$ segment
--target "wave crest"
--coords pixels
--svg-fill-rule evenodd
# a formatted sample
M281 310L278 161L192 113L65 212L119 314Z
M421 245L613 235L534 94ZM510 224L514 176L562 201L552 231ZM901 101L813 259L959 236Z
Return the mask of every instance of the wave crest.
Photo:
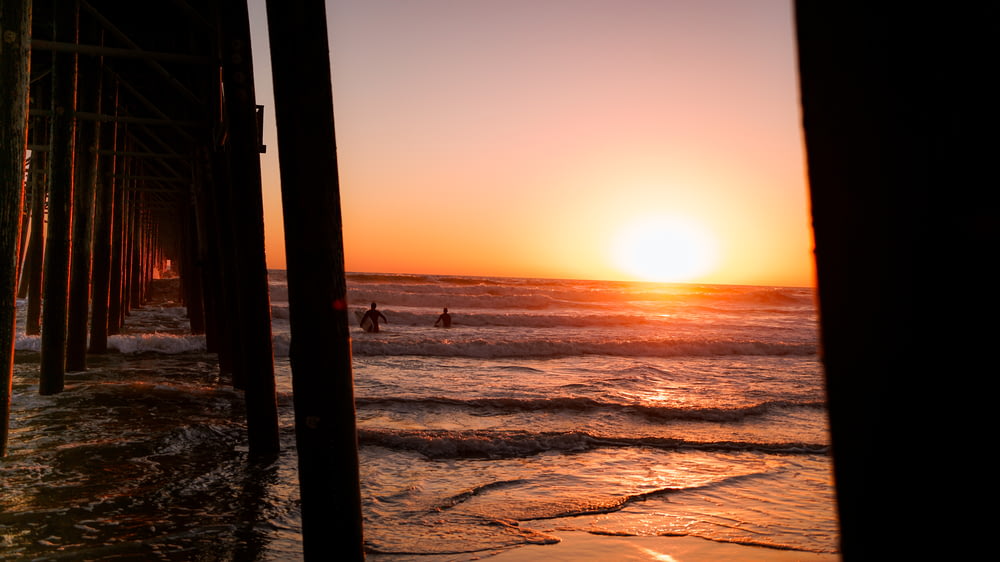
M583 432L546 432L471 430L458 431L442 430L414 430L358 429L359 441L362 446L376 446L396 450L414 451L430 459L466 459L471 458L494 459L527 457L551 451L571 453L611 447L646 447L664 450L698 450L732 452L763 452L771 454L828 454L828 446L821 444L799 443L757 443L734 441L701 442L679 439L648 437L602 437Z

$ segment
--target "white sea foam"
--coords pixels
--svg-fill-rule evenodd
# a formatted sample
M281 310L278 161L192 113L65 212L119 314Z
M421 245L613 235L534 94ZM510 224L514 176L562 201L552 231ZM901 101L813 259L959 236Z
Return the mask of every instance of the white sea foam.
M205 351L206 345L205 336L166 334L151 333L153 334L121 335L109 336L108 341L109 348L128 354L150 352L169 354L174 354Z
M205 337L196 335L169 334L155 333L143 334L116 335L108 337L108 346L109 350L127 354L134 354L147 352L165 354L176 354L205 351L206 347ZM16 339L15 346L15 351L41 351L41 337L19 334Z

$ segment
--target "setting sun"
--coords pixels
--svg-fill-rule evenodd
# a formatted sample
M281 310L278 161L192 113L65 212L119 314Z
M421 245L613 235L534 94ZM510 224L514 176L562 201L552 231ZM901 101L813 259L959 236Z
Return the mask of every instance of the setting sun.
M711 272L717 263L717 245L712 235L702 226L691 220L672 217L651 217L638 220L624 227L619 233L612 250L615 263L624 272L640 280L666 282L682 282L694 280Z

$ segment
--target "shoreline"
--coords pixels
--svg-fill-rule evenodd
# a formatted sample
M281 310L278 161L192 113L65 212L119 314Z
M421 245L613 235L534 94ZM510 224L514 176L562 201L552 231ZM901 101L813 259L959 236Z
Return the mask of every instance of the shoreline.
M655 536L651 537L631 536L597 535L581 531L545 531L561 540L556 544L522 546L494 555L483 556L482 559L492 562L569 562L614 560L618 562L702 562L722 560L738 560L742 562L837 562L841 560L839 553L815 553L792 550L774 549L730 543L723 543L695 537Z

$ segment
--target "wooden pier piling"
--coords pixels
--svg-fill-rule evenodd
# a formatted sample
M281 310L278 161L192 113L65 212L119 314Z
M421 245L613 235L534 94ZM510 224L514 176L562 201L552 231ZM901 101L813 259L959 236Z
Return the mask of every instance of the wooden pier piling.
M8 437L15 333L17 280L16 275L20 236L25 175L24 169L27 146L28 100L30 69L31 2L27 0L0 0L0 81L4 86L4 93L0 98L0 265L0 357L0 458L6 453Z
M83 120L78 124L77 165L73 197L72 239L67 317L66 367L67 371L85 371L89 329L93 223L93 216L99 161L99 144L101 125L99 120ZM81 57L78 64L78 87L77 102L79 110L99 114L101 110L102 65L100 57ZM86 21L81 27L81 38L91 44L99 43L99 33L92 21Z
M245 0L209 0L179 11L159 2L141 6L121 0L31 1L2 0L4 26L15 21L15 4L35 12L35 30L3 29L15 47L3 49L5 102L24 103L20 117L5 115L8 134L13 119L21 119L21 139L7 146L17 147L17 179L22 182L25 147L33 148L33 177L46 188L32 193L30 213L25 214L22 185L10 243L11 284L20 278L27 298L26 335L41 334L39 393L52 394L62 391L66 370L85 370L87 353L106 353L110 337L125 331L130 311L146 303L150 282L169 258L183 277L184 295L193 332L211 331L212 348L219 348L220 365L232 371L247 397L247 424L252 457L272 457L278 450L277 416L261 194L259 108L254 98L248 12ZM27 75L28 63L36 58L41 65L34 80ZM2 342L13 347L13 333Z
M274 377L270 306L264 243L261 175L248 8L245 0L219 0L220 10L224 104L228 116L229 148L225 163L229 169L230 186L228 203L233 210L232 217L235 251L235 272L238 282L230 288L237 293L241 336L239 343L247 403L247 417L250 452L255 457L275 456L279 449L276 390Z
M983 375L994 372L992 358L981 352L995 347L995 329L981 329L993 319L991 283L1000 231L1000 200L995 191L1000 112L995 74L998 26L994 4L970 4L961 8L883 3L864 6L798 0L795 5L801 101L815 243L821 335L843 560L929 559L969 559L978 556L987 535L973 529L967 542L916 535L928 514L966 513L969 495L949 492L948 484L975 482L975 462L963 458L992 438L993 419L979 421L978 415L992 413L992 399L982 405L971 395L982 392Z
M108 319L112 254L112 231L115 187L114 178L118 137L117 133L118 125L112 121L102 126L100 147L107 151L100 156L96 185L94 221L90 334L88 352L96 354L102 354L108 352ZM102 77L103 82L102 95L104 99L102 105L111 115L115 115L117 110L117 84L106 72Z
M73 195L75 176L77 59L75 54L55 51L52 55L52 85L50 143L50 168L48 194L48 214L44 263L39 392L44 395L60 393L64 386L67 329L67 317ZM67 44L75 44L77 33L77 11L74 3L54 2L53 17L55 40Z
M9 397L17 275L21 266L28 303L27 333L41 331L39 393L49 395L62 391L66 371L86 369L88 353L107 353L111 336L126 332L130 311L145 304L150 281L168 257L182 277L183 294L193 332L205 331L208 348L218 354L220 367L245 394L250 458L274 459L279 445L261 189L262 109L255 100L248 6L245 0L211 0L176 11L158 3L141 6L121 0L0 0L5 34L18 6L42 15L32 39L29 18L21 22L20 51L3 48L3 84L13 94L2 101L21 105L19 113L3 111L4 145L17 148L4 156L3 258L12 262L0 284L11 298L4 302L1 319L11 330L0 330L6 350L5 397ZM321 551L325 524L331 520L349 541L350 558L363 559L357 453L343 255L332 124L332 106L324 26L313 39L306 65L320 64L320 110L330 115L329 122L293 143L320 136L320 152L330 157L321 173L332 172L308 221L294 219L293 239L314 238L320 254L314 264L304 243L289 264L295 338L297 422L302 459L311 558ZM46 187L32 195L30 213L24 214L23 162L30 137L37 177ZM287 196L299 209L310 206L312 184L304 186L306 167L291 176ZM303 106L283 90L286 122ZM33 83L27 73L33 51L43 66ZM303 67L288 63L294 44L277 47L294 75ZM304 12L297 11L277 24L301 25ZM325 311L310 319L310 301L327 303ZM328 393L337 405L332 415L322 393ZM335 518L322 514L332 496ZM322 3L311 3L307 8L322 17ZM337 376L327 382L324 370L331 366ZM7 407L2 420L6 439Z
M280 164L291 330L290 360L292 369L296 435L301 493L304 550L307 560L364 560L363 535L359 481L358 453L343 241L326 14L323 0L290 3L268 0L267 7Z

